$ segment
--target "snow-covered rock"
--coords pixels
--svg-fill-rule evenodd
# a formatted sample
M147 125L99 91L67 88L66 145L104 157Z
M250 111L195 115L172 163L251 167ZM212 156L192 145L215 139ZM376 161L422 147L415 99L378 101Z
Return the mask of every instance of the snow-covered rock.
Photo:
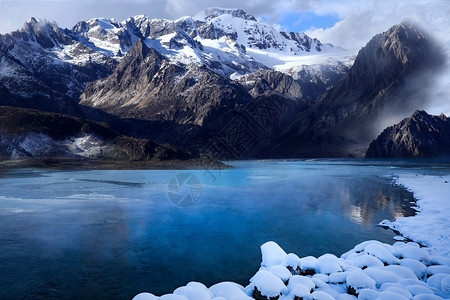
M327 274L343 271L339 263L339 261L337 257L331 254L325 254L321 256L320 256L317 261L317 268L320 273Z
M376 281L370 277L365 273L362 271L354 271L349 273L346 279L346 282L349 289L353 289L353 293L354 292L358 294L358 290L359 291L363 289L375 289L376 283Z
M262 261L261 266L269 268L275 265L281 265L284 260L286 259L287 255L285 251L277 244L275 242L269 241L271 242L267 242L261 246L262 257Z
M132 300L155 300L159 298L154 295L150 293L144 292L145 293L141 293L135 296Z
M226 282L213 285L208 289L200 283L192 282L175 290L173 295L183 297L189 300L193 299L239 300L262 299L266 300L331 299L365 299L369 300L380 299L444 299L450 297L450 278L448 266L437 264L438 262L449 263L446 259L415 243L398 242L393 245L384 244L378 241L367 241L356 246L351 250L345 253L339 258L331 254L325 254L318 258L310 257L301 258L292 254L286 254L283 249L274 242L268 242L261 246L262 260L261 268L250 280L250 284L245 288L236 283ZM314 274L306 275L293 275L286 267L314 270ZM138 300L165 299L172 298L150 298L155 296L144 293L137 296L144 298ZM396 257L392 255L399 249L405 250L402 255L415 258ZM436 264L427 267L426 263L432 262ZM381 262L385 261L387 265Z
M198 286L194 286L190 285L192 286L186 286L177 288L173 293L173 294L178 295L182 295L186 297L190 300L208 300L212 299L213 295L211 293L206 287Z
M193 65L203 65L215 73L234 79L261 69L274 68L280 70L296 66L315 65L314 70L319 70L322 64L330 66L320 72L333 74L322 77L326 80L341 73L342 66L353 59L348 59L348 53L339 48L329 44L325 44L302 33L284 32L251 16L240 10L211 9L196 19L187 16L176 20L154 19L141 15L135 16L119 22L114 19L95 18L80 22L70 29L60 29L56 23L32 18L25 23L22 29L5 35L0 35L0 81L12 95L21 99L45 99L49 101L77 100L89 82L109 76L120 61L140 38L146 45L162 54L173 64L182 66ZM288 71L298 76L302 71Z
M290 278L288 285L289 290L293 289L296 285L301 285L305 287L310 291L312 291L315 287L315 283L310 278L306 276L295 275Z
M209 288L210 292L216 297L222 297L228 300L245 300L245 298L250 299L248 300L252 299L244 292L244 288L238 284L237 283L229 282L224 282L213 285Z
M281 265L277 265L270 267L270 272L281 279L284 282L288 281L292 276L291 272L285 267Z
M278 297L287 292L288 290L281 279L269 272L264 270L259 270L251 280L251 286L254 294L258 294L264 296L268 298Z

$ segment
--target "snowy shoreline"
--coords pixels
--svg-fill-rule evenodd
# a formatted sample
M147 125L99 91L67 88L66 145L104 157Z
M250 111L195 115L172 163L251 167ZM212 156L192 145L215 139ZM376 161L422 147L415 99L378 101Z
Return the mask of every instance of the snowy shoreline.
M450 176L432 176L412 174L405 174L399 176L396 183L401 185L413 192L414 196L417 200L417 207L418 213L412 217L402 217L398 218L393 222L386 220L382 221L379 225L388 227L401 233L403 236L430 248L435 252L450 257Z
M378 241L368 241L358 244L351 250L343 254L339 258L331 254L325 254L317 258L311 256L300 258L292 252L288 254L274 242L268 242L261 246L262 261L260 270L250 279L250 283L247 287L231 282L224 282L213 285L209 289L201 283L191 282L169 294L158 297L148 293L141 293L132 300L248 300L252 299L283 300L315 299L319 300L336 299L408 299L422 300L445 299L450 298L450 259L449 255L450 213L450 176L430 176L411 174L401 174L395 182L412 191L417 200L417 216L399 218L393 222L385 220L379 224L399 231L403 236L417 242L397 242L392 245L385 244ZM427 246L422 248L418 243Z

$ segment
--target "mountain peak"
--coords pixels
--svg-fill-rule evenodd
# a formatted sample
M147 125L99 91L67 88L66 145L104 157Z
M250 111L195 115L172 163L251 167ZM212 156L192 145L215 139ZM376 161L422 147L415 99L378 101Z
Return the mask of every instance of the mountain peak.
M44 48L52 48L61 44L68 44L71 42L71 38L66 35L58 26L56 22L50 22L46 20L37 19L32 17L25 22L23 27L21 31L23 39L26 41L30 40L38 43Z
M222 15L229 14L227 15L231 15L234 17L244 19L244 20L257 21L255 17L249 14L242 9L235 9L223 8L213 7L207 9L196 16L196 19L200 19L206 21L208 21Z
M366 157L370 158L393 157L448 157L450 154L450 121L444 116L436 116L430 115L422 110L416 110L411 117L406 118L399 123L385 129L370 145L366 153Z

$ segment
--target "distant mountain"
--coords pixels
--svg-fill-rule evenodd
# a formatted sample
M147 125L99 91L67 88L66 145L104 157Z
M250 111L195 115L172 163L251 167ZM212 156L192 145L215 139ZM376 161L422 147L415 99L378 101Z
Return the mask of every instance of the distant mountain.
M81 98L80 104L99 108L109 113L123 117L150 120L159 120L174 121L179 124L186 124L203 125L207 119L215 118L219 114L226 112L238 105L248 102L250 98L243 87L229 79L213 72L205 66L194 65L182 66L171 64L167 58L152 48L148 48L140 38L121 61L112 76L89 83Z
M232 9L210 8L198 14L195 18L199 22L200 26L206 26L211 30L219 34L214 35L216 39L226 35L241 45L251 49L278 51L287 54L293 54L300 55L306 52L326 52L330 50L338 50L340 49L330 44L323 44L318 40L310 37L303 33L288 32L277 30L272 26L258 20L241 9ZM203 35L204 38L212 35Z
M233 159L237 158L328 156L364 155L367 146L385 126L387 120L396 120L409 115L422 104L420 100L422 87L428 84L432 74L442 63L442 55L426 33L412 24L405 22L377 35L354 57L339 47L322 43L303 34L281 31L242 10L211 8L193 17L185 17L174 21L136 16L121 22L111 19L93 19L77 23L72 29L61 29L56 24L31 18L20 31L0 36L0 104L68 114L88 120L107 123L119 134L175 145L193 153L207 153L214 157Z
M394 158L417 157L427 158L432 157L450 157L450 120L444 115L436 116L432 116L423 111L418 110L411 116L406 118L396 125L386 128L370 145L365 156L367 158Z
M377 35L363 48L359 52L348 74L344 75L336 85L326 93L319 97L311 107L299 115L290 128L279 140L279 144L274 148L273 153L296 153L301 156L312 156L317 155L317 151L322 151L323 156L342 156L367 145L384 127L387 120L398 119L411 114L414 110L423 105L423 92L432 79L432 74L442 66L445 58L431 39L428 34L409 22L404 22L383 33Z
M64 110L68 102L77 102L87 83L111 75L117 65L140 38L149 48L154 49L164 56L170 63L184 68L193 64L203 66L215 73L232 79L262 68L270 68L264 63L271 58L265 55L275 51L281 54L304 55L321 52L340 53L341 49L328 44L324 44L303 34L282 32L240 10L231 10L209 9L196 19L187 17L173 21L161 19L151 19L145 16L132 17L122 22L118 22L113 19L92 19L78 23L71 29L60 29L57 24L32 18L27 21L22 29L5 35L0 35L0 88L1 104L31 107L49 110ZM247 49L255 49L259 51L257 56L247 53Z

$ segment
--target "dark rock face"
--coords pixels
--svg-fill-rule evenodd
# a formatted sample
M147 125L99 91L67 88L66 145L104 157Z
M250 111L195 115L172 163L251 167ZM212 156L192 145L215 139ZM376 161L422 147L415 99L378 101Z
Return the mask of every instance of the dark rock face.
M424 158L431 157L450 157L450 120L444 115L436 116L432 116L423 111L416 111L412 116L403 120L399 123L393 126L386 128L370 145L366 153L366 158L391 158L420 157Z
M106 78L89 84L82 96L81 104L94 107L116 115L146 120L161 120L174 121L179 124L186 124L203 125L217 116L237 106L248 102L250 98L243 87L232 81L211 71L205 67L196 65L182 66L172 64L154 49L149 49L142 41L138 41L134 47L123 59L113 74Z
M159 145L148 139L138 139L123 135L111 129L109 125L97 123L66 115L53 113L49 113L28 109L0 106L0 156L2 160L31 158L68 157L79 159L134 160L147 161L173 159L187 159L191 156L170 146Z
M109 75L117 64L114 60L106 56L94 52L83 44L74 40L54 24L42 21L38 22L32 17L24 26L23 30L14 32L12 34L0 35L0 84L8 93L8 97L0 97L0 105L10 105L57 111L70 110L70 106L76 104L76 100L84 89L87 82ZM70 59L63 61L59 60L54 50L70 45L73 46L71 54L75 57L86 55L94 57L79 63L70 63Z
M386 32L375 36L365 47L361 49L349 73L338 82L336 86L320 97L312 107L299 115L291 127L280 140L280 144L276 146L273 151L277 153L296 153L301 156L342 156L358 144L367 145L383 129L378 129L384 122L385 118L397 118L404 115L409 115L420 105L417 96L423 88L427 78L415 81L416 76L426 74L427 71L433 71L442 64L443 56L427 35L410 23L403 23L393 27Z
M298 99L287 98L274 94L259 96L252 100L242 107L239 107L219 117L206 128L210 138L202 145L201 151L222 160L260 158L270 158L268 151L277 140L284 128L288 127L297 114L308 107L302 100Z
M252 96L256 96L264 94L269 94L274 93L294 98L302 98L303 94L303 89L301 85L290 76L283 73L277 71L265 70L261 70L242 77L239 81L241 84L247 88Z
M205 10L205 19L208 20L212 19L224 14L229 14L233 16L234 17L244 19L244 20L257 21L255 17L251 15L246 13L244 10L240 9L228 9L214 8L210 8Z
M296 67L284 73L271 70L247 55L246 48L273 49L292 54L322 51L333 45L325 45L303 34L282 32L260 22L241 10L210 9L202 20L184 18L173 21L138 16L119 23L113 20L95 19L79 23L71 30L58 28L56 24L30 19L21 31L0 36L0 105L9 105L72 114L96 120L109 121L127 134L171 143L224 159L251 158L345 156L351 148L361 151L381 130L384 118L393 119L409 115L421 105L415 98L424 85L416 85L418 75L425 85L427 72L440 66L442 56L428 36L410 23L402 23L373 38L359 53L352 68L343 64ZM201 44L202 39L220 39L227 51ZM230 15L235 23L243 26L243 32L225 24ZM195 54L191 56L183 56L185 50Z
M443 56L438 52L437 48L428 35L410 23L405 22L391 28L386 32L375 36L365 47L361 49L348 75L344 76L334 89L325 95L315 109L316 124L314 126L319 134L333 126L332 133L341 135L359 142L365 143L373 139L377 132L373 132L372 128L376 127L381 118L392 118L401 115L410 115L418 106L421 100L416 100L412 97L423 88L423 82L418 81L419 88L410 85L415 76L439 67L442 62Z
M308 66L304 66L300 69L294 69L290 70L286 73L270 70L266 70L262 69L250 74L245 75L239 79L239 83L246 87L250 94L254 97L262 95L275 94L290 98L295 98L301 100L306 103L313 103L319 95L323 94L331 88L348 72L349 68L343 65L339 66L323 65L314 67Z

